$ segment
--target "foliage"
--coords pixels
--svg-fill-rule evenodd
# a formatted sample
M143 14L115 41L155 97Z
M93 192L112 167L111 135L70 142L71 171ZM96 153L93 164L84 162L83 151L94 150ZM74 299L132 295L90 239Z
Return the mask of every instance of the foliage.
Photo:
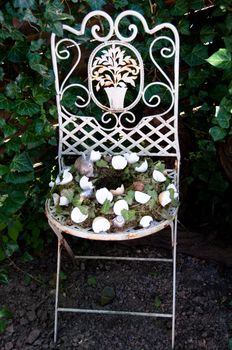
M0 308L0 334L4 333L10 321L13 317L11 311L5 306L4 306Z
M131 3L125 0L104 1L74 0L65 1L57 0L33 1L16 0L9 2L4 2L0 11L0 46L0 115L0 179L0 261L19 249L18 243L22 242L37 251L42 250L48 227L44 215L44 201L51 171L56 163L56 140L55 125L57 121L54 94L54 79L52 71L49 38L51 31L62 36L62 23L72 24L77 23L91 10L104 9L115 17L124 8L137 10L147 18L149 25L165 21L174 23L180 32L181 40L181 64L180 76L181 80L180 99L181 124L189 134L191 141L191 153L189 157L189 149L185 150L183 164L187 158L192 189L198 193L191 204L198 208L205 208L213 220L212 205L218 214L217 219L224 216L225 210L230 211L224 195L229 186L218 156L218 149L231 133L232 85L231 53L232 49L232 16L229 0L219 0L212 6L202 11L198 11L205 6L202 0L187 1L179 0L149 2L143 0L138 3ZM147 46L142 39L140 44L140 52L147 52ZM207 175L207 167L213 173Z

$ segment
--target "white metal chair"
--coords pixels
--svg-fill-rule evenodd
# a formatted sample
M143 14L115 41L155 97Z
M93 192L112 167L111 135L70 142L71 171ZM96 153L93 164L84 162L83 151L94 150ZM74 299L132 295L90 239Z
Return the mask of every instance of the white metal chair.
M176 28L172 24L166 23L160 24L150 29L144 17L137 12L128 10L121 13L114 21L105 11L93 11L84 18L79 30L63 25L64 37L60 38L52 33L51 40L52 59L55 76L56 97L59 122L59 146L58 159L60 171L64 170L66 157L80 155L84 152L94 150L99 150L103 153L114 155L129 152L135 152L141 156L148 156L156 159L165 158L172 161L173 166L169 169L169 173L178 188L179 178L180 156L178 138L179 39ZM90 229L84 229L76 225L66 225L63 216L57 214L53 205L49 199L46 203L46 214L50 225L58 238L54 341L57 341L57 332L58 312L96 313L144 316L165 317L172 319L172 348L174 348L175 326L176 261L177 217L177 210L173 210L171 219L154 222L147 228L132 228L118 232L103 232L96 234ZM170 262L173 264L173 289L172 310L169 314L138 312L80 309L59 307L58 302L61 255L61 248L62 244L73 258L105 259ZM169 226L171 229L172 259L153 258L93 257L74 256L72 251L64 237L65 234L92 240L116 241L134 239L153 234ZM111 85L100 76L107 64L103 61L108 57L117 54L126 57L126 64L121 61L121 71L113 74L115 89L109 89L104 93L103 88ZM143 48L146 58L143 62L141 48L143 44L140 37L141 30L150 44L149 48ZM129 24L127 34L120 29L123 22ZM145 70L147 62L153 68L149 71ZM139 50L135 47L139 42ZM123 71L126 65L128 69Z

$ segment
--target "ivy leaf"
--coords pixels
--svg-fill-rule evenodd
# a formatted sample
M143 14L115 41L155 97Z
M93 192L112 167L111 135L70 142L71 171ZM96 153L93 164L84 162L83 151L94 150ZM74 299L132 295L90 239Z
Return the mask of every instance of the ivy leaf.
M26 8L24 9L30 8L34 8L35 6L35 0L14 0L13 5L15 8L19 8L21 9Z
M10 110L12 105L10 100L6 98L8 97L4 96L6 95L0 94L0 109L9 110Z
M209 132L215 142L216 141L222 140L226 137L227 133L226 130L218 126L213 126L215 127L210 128Z
M9 222L8 227L8 234L10 238L14 241L17 241L18 236L21 231L22 231L23 227L21 223L17 218L16 220L12 221Z
M207 62L216 67L226 69L231 68L231 54L227 49L223 48L221 48L207 59L206 60Z
M127 220L127 222L134 221L136 218L136 212L135 210L131 210L123 209L121 212L122 215L126 222Z
M127 201L128 205L131 205L133 202L135 196L135 192L133 190L129 190L126 195L124 199Z
M14 157L11 163L10 168L11 171L26 172L34 171L33 170L33 166L30 158L28 154L28 153L25 152L20 154L14 156Z
M109 168L109 166L108 162L103 159L100 160L96 162L96 166L102 168Z
M208 57L208 47L201 44L197 44L192 48L186 45L182 45L182 50L183 60L188 64L191 66L195 66L203 64L205 59Z
M101 209L101 213L106 215L109 214L110 210L111 209L113 205L110 201L106 199L104 202L104 203Z
M39 112L40 110L40 106L38 105L32 100L26 99L28 100L17 100L15 103L15 108L17 111L17 113L23 116L24 115L28 115L30 116L35 114Z
M220 127L225 129L229 128L230 124L231 116L232 115L223 108L224 107L218 107L220 108L216 109L216 116L215 114L216 120L217 122Z
M121 9L128 5L128 0L114 0L113 2L116 9Z
M8 285L7 284L9 283L9 279L8 274L6 270L7 269L2 269L4 268L0 269L0 284Z
M14 173L10 172L12 173L8 173L5 178L6 183L19 184L21 184L33 181L34 179L34 173L32 172L24 174L21 173L20 176L18 173Z
M14 190L16 191L12 191L5 201L4 204L4 214L7 215L11 215L21 208L24 203L25 203L26 199L26 197L23 191L18 191Z
M213 26L205 25L207 26L203 26L200 32L200 38L203 44L205 44L211 42L214 38L216 34Z
M91 10L101 10L106 3L106 1L104 0L86 0L86 1L91 8Z
M175 3L175 4L171 10L172 11L170 11L173 16L181 16L188 12L188 2L187 2L184 0L176 0Z
M9 170L9 167L5 165L0 164L0 176L2 176L6 174Z
M23 42L19 41L19 42L16 41L14 45L12 47L8 53L8 60L11 62L15 63L19 63L23 62L26 56L28 50L27 45Z

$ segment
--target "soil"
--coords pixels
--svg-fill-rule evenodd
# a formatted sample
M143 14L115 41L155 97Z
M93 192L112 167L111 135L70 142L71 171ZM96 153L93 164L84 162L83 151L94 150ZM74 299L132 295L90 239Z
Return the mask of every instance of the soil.
M35 258L30 262L25 263L19 258L15 258L9 269L10 281L8 285L2 285L0 289L0 306L6 305L13 313L13 319L9 324L6 331L0 338L0 350L56 349L103 350L107 349L118 350L165 350L171 348L171 320L158 318L142 317L76 314L62 313L59 317L59 326L58 341L56 347L53 342L54 303L56 267L56 247L54 243L44 256ZM81 260L74 267L68 256L63 252L61 274L60 306L135 311L158 312L171 312L172 285L171 280L172 273L171 264L158 262L127 262L95 260ZM214 350L228 350L229 335L232 318L229 304L231 300L232 282L231 268L213 262L209 262L177 253L177 264L176 350L197 350L201 349ZM76 239L74 242L80 246L74 253L90 255L95 254L122 256L129 256L170 257L169 252L151 247L128 247L121 244L90 242L81 241ZM101 295L106 286L113 293L111 303L101 307Z

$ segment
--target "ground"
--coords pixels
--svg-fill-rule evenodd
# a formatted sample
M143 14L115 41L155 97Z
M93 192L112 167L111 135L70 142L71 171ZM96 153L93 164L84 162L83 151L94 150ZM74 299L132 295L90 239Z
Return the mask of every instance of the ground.
M57 346L53 342L54 300L55 289L54 284L56 272L56 247L54 243L49 249L44 256L35 258L30 262L24 263L20 258L16 258L10 268L10 283L0 287L0 306L6 304L13 313L13 318L6 331L0 338L0 350L60 349L69 350L73 349L86 350L160 350L170 349L171 340L171 321L167 319L158 319L141 317L75 314L61 314L59 318L59 329ZM62 276L60 306L80 306L84 308L99 308L119 310L129 310L153 312L170 312L171 298L171 264L148 262L126 262L82 261L74 268L68 256L64 253L62 263ZM231 269L215 263L196 259L182 254L177 254L177 297L176 320L176 350L196 350L200 349L215 350L228 350L229 334L232 319L229 316L229 303L232 299L232 278ZM103 254L141 256L161 256L168 257L169 252L145 247L129 247L119 244L108 244L90 243L81 248L89 254ZM100 307L102 292L105 287L112 287L115 295L111 303ZM30 278L27 274L31 274L35 278Z

